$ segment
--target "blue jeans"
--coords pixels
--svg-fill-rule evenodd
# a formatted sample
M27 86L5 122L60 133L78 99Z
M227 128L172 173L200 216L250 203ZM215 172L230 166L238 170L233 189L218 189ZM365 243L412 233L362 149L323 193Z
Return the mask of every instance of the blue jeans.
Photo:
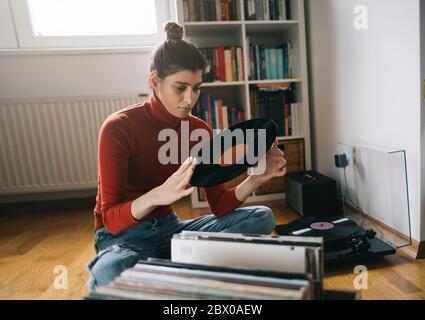
M94 291L99 287L106 285L119 275L122 271L135 265L138 260L150 257L161 258L170 258L171 252L170 248L173 235L185 230L212 232L246 233L253 234L270 234L276 225L272 209L264 206L251 206L237 209L233 212L223 217L219 218L211 214L190 220L179 220L173 212L163 217L140 222L136 225L116 235L111 234L104 228L97 229L95 236L95 247L96 255L88 265L90 276L88 285L89 291Z

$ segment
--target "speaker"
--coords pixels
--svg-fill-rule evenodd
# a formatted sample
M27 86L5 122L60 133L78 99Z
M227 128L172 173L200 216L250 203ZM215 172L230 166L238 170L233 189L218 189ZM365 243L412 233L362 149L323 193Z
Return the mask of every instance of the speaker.
M336 191L336 181L315 171L308 171L306 172L302 172L288 173L285 177L285 188L287 204L301 215L306 217L317 216L327 216L338 215L338 211Z

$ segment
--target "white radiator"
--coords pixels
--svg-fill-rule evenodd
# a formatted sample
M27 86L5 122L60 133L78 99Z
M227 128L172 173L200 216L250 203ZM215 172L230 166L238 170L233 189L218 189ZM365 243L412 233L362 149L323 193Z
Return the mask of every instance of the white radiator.
M104 120L112 113L129 105L142 102L147 95L129 94L113 95L43 98L7 99L0 99L0 196L56 191L67 191L97 188L97 150L99 129Z

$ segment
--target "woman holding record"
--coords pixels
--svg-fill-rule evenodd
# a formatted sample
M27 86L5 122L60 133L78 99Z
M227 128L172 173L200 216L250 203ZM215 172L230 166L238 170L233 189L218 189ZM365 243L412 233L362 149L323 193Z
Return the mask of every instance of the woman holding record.
M98 190L94 212L95 228L95 256L88 265L90 275L89 290L94 291L98 287L106 285L125 269L133 266L138 260L150 257L165 258L170 257L170 242L173 234L186 230L263 234L270 234L276 226L272 210L264 206L254 206L239 208L247 198L257 187L274 177L286 175L286 162L283 157L283 152L277 148L276 142L266 154L266 170L260 175L250 175L235 188L226 190L222 184L204 189L212 214L189 220L180 220L173 211L171 204L194 192L194 187L189 184L197 162L191 156L182 163L170 164L160 164L160 149L164 143L160 138L161 129L174 130L180 143L182 123L188 124L190 132L196 129L203 129L212 137L212 128L202 120L191 115L191 111L199 98L203 75L208 69L208 64L197 48L192 44L183 40L183 27L173 22L168 22L164 29L168 39L156 49L151 59L149 82L153 92L150 98L144 103L132 105L109 116L102 125L99 136L99 148L98 152L99 168ZM190 150L197 141L189 141Z

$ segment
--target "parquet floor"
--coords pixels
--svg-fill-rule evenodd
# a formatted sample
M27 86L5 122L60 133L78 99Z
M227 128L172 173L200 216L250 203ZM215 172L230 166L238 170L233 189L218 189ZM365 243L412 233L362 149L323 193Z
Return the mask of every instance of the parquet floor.
M86 265L93 255L93 225L92 208L88 206L82 209L48 210L40 212L33 212L29 209L25 212L3 212L0 216L0 299L82 299L86 294L86 283L88 276L86 270ZM425 260L414 260L414 252L408 248L399 251L394 255L364 264L368 270L368 288L361 291L361 299L425 299ZM354 273L354 264L345 264L326 269L325 280L325 287L332 288L354 289L353 284L358 274ZM186 198L175 204L174 208L181 219L188 219L209 213L209 209L191 209L190 199ZM275 213L277 224L285 223L297 216L293 211L287 208L284 202L271 202L266 204L272 208ZM65 266L68 273L68 289L55 289L53 284L57 275L54 271L56 266Z

